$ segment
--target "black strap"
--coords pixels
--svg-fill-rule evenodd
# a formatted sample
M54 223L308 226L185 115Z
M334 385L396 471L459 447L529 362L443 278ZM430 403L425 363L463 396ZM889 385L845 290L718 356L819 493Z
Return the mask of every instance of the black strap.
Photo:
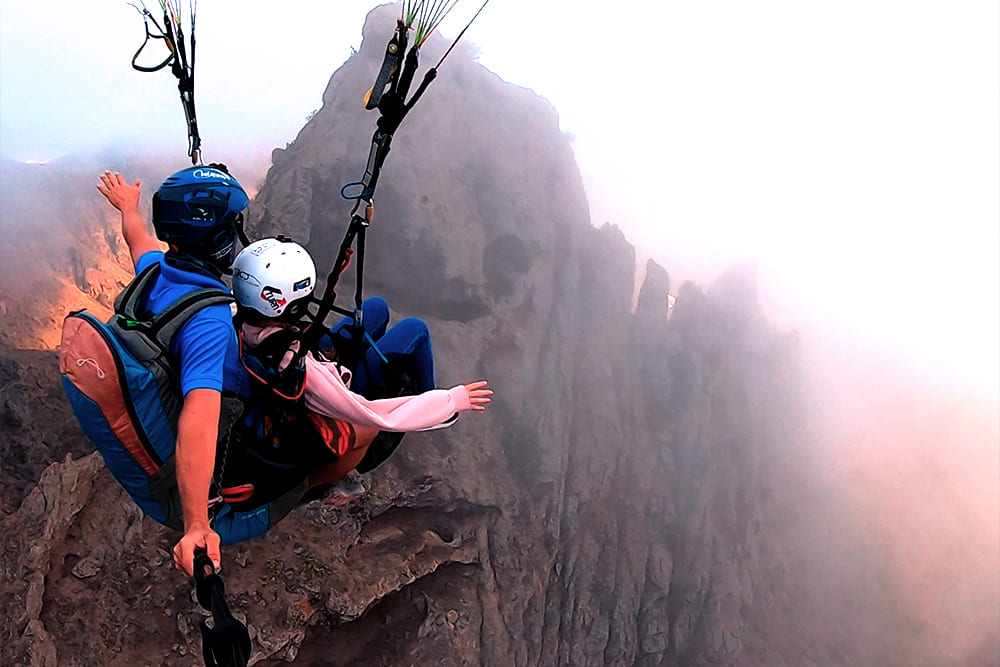
M304 388L305 378L304 368L301 364L303 346L301 342L302 332L290 329L282 329L272 333L254 347L244 346L241 351L241 363L251 371L252 386L256 388L263 384L258 399L269 404L280 405L286 409L297 403L302 403L299 399ZM279 368L284 357L289 351L293 352L293 357L286 369ZM293 348L296 341L300 341L298 353ZM260 368L250 368L258 364Z
M131 321L138 321L142 319L138 314L138 306L142 294L146 293L148 287L152 285L160 274L160 262L154 262L138 274L115 299L114 306L114 313Z
M155 17L144 7L140 10L137 6L136 8L144 18L145 37L144 41L136 51L132 59L132 67L138 71L143 72L154 72L162 69L174 60L175 54L165 32L156 21ZM144 66L138 64L138 59L141 53L148 44L150 39L156 39L165 40L169 53L166 59L154 66ZM156 27L158 34L151 33L149 27L150 21Z
M373 222L373 199L380 172L391 147L392 136L406 116L436 77L438 68L489 2L485 1L459 34L435 66L428 70L413 96L407 102L406 98L419 64L420 40L406 52L409 26L402 20L398 20L395 31L387 46L383 62L365 105L368 110L378 108L380 115L371 145L364 175L360 181L345 185L341 191L343 197L355 200L350 223L332 269L328 275L323 295L319 300L319 309L304 339L307 348L313 349L325 332L324 321L331 311L343 312L334 305L337 283L347 260L347 252L357 241L355 305L353 314L355 327L361 327L361 306L363 299L363 275L365 256L366 229ZM448 12L443 13L434 14L434 24ZM365 206L364 215L358 214L363 202ZM411 21L415 14L409 17L404 14L405 21ZM431 26L424 39L432 32Z
M142 72L156 72L170 64L173 75L178 79L178 88L185 116L189 143L188 154L194 165L201 164L201 140L197 125L194 97L195 35L195 2L190 2L191 17L190 56L189 60L183 32L179 22L175 24L171 16L173 10L168 11L168 5L163 3L164 12L162 28L145 6L138 10L143 17L145 34L144 41L132 58L132 68ZM145 66L138 64L139 56L151 39L163 40L169 51L169 56L155 66ZM150 22L156 28L158 35L150 32Z
M200 627L202 638L203 657L207 667L247 667L252 651L252 644L247 627L233 616L226 600L224 584L204 549L197 549L195 553L194 566L194 574L197 598L201 606L212 613L213 627L209 628L205 620L201 620Z
M158 314L151 324L150 334L162 345L168 346L176 333L190 318L202 309L215 305L223 305L232 303L236 300L232 295L219 288L203 288L183 296Z
M202 288L186 294L173 302L152 318L140 311L139 303L160 274L160 263L156 262L142 270L115 300L115 313L120 325L126 329L138 329L158 345L161 351L169 350L170 343L177 332L191 317L204 308L214 305L233 303L235 299L232 295L220 287Z
M407 47L408 31L402 21L397 21L396 31L387 46L383 62L365 106L366 110L372 110L379 106L383 96L387 91L395 89L399 74L402 59Z

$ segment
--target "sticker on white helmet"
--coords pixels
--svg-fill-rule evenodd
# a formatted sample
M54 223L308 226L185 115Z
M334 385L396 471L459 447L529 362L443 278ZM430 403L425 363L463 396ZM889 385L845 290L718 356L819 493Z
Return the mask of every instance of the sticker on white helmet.
M288 302L283 296L283 293L279 288L268 286L263 288L260 295L263 300L269 303L269 304L275 312L280 312Z
M246 249L248 253L254 256L259 256L274 246L275 242L268 242L265 240L253 244Z

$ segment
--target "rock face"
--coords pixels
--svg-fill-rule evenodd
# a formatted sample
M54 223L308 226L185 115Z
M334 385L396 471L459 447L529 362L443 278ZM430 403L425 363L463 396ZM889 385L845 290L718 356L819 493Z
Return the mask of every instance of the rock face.
M666 316L667 273L652 263L635 312L630 312L635 256L617 228L591 228L581 181L554 111L543 99L501 81L467 57L451 60L395 138L376 198L376 222L369 231L365 290L383 295L402 314L418 314L431 322L443 384L489 377L498 395L487 415L463 418L460 428L411 442L398 462L400 490L413 478L426 480L428 493L465 505L475 554L478 641L468 659L489 664L602 664L727 663L740 654L741 617L752 601L758 456L778 426L787 353L759 316L752 275L730 274L707 294L687 285L669 325ZM321 267L330 266L346 226L348 205L339 196L340 185L359 178L374 119L362 113L354 91L365 90L378 66L391 18L375 13L360 52L332 77L323 107L287 150L279 151L252 213L259 234L283 232L306 241ZM436 599L446 582L424 577L420 590ZM306 643L340 644L341 624L322 640L311 632Z
M669 322L664 298L671 287L666 270L650 262L633 311L635 252L615 227L592 228L580 178L553 107L529 91L504 83L459 48L397 134L378 189L376 223L369 229L365 293L385 296L397 315L419 315L432 328L441 386L488 378L497 400L484 415L465 415L451 430L409 435L391 461L363 479L368 494L342 509L317 500L298 509L265 537L224 550L224 570L231 606L249 622L259 664L388 665L726 665L747 659L747 630L766 586L789 572L761 563L762 528L773 500L768 471L800 437L799 382L795 340L771 332L759 309L752 269L738 266L707 290L684 284ZM7 352L0 372L6 373L2 452L5 458L2 575L4 665L197 665L199 638L190 588L169 566L174 535L140 516L85 445L58 393L54 353ZM395 12L378 9L370 15L362 48L332 77L321 109L287 149L275 151L271 171L248 216L256 235L282 232L308 244L322 271L331 264L349 216L339 188L361 175L375 118L361 110L360 97L374 78ZM767 623L755 623L754 657L766 665ZM446 45L431 39L422 56L431 63ZM31 401L53 407L44 415L29 413ZM865 654L843 650L848 662L864 661Z

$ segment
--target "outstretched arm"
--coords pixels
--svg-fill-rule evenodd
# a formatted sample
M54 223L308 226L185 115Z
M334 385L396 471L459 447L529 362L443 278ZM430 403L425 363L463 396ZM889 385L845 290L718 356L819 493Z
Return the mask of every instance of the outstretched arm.
M215 462L216 444L221 402L221 393L211 389L193 389L186 395L179 420L176 450L176 471L184 522L184 534L173 551L175 566L189 576L193 576L194 550L199 547L205 548L217 571L220 566L220 537L211 527L208 514L208 499Z
M447 389L436 389L413 396L373 400L366 399L348 389L333 364L321 362L307 355L305 359L307 379L304 401L307 409L322 415L346 421L358 425L392 431L403 432L422 429L441 423L455 413L467 410L483 411L490 402L493 393L484 380Z
M151 250L160 250L161 246L150 230L145 220L139 212L139 203L141 187L141 181L137 180L129 186L119 172L111 173L106 171L100 177L101 183L96 187L113 207L120 211L122 216L122 232L134 265L142 255Z

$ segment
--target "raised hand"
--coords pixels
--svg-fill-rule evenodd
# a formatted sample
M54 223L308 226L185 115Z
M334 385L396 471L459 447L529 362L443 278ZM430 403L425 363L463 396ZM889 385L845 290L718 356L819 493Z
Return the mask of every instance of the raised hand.
M115 208L123 213L137 211L140 197L141 180L137 180L130 185L125 181L121 174L117 172L113 173L106 171L100 176L101 183L97 185L97 189L109 202Z
M122 233L134 264L147 252L161 249L157 240L150 231L145 220L139 212L139 202L141 187L141 181L137 179L130 186L120 174L106 171L101 175L97 189L113 207L120 211L122 220Z

